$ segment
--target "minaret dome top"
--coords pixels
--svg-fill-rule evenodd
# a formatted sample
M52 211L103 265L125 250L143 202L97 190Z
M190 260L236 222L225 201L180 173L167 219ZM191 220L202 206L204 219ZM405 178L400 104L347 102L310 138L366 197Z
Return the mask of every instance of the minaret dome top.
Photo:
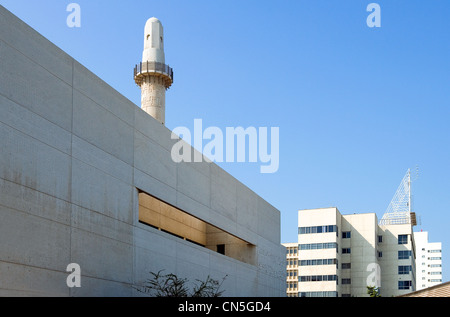
M145 26L144 48L143 57L143 63L148 61L153 62L157 62L165 64L164 47L164 36L163 27L160 21L154 17L148 19Z

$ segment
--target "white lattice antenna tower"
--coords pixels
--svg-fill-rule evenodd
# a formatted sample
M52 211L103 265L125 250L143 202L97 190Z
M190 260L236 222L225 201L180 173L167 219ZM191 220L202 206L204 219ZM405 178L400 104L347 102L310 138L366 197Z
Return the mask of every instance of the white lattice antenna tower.
M416 225L415 213L411 211L411 173L410 169L408 169L388 207L380 221L380 225L405 224L409 224Z

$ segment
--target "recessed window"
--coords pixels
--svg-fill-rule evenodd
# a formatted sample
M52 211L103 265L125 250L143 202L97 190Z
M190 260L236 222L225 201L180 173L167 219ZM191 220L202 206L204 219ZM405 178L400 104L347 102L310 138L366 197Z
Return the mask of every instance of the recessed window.
M412 270L412 266L408 265L404 266L398 266L398 274L409 274Z
M147 225L182 239L209 249L246 263L256 265L256 249L255 245L249 243L221 229L193 216L146 193L140 191L139 196L139 222Z
M349 231L343 231L342 234L342 238L351 238L351 232Z
M408 236L406 235L398 235L398 244L407 244L408 242Z
M342 278L341 283L341 284L346 285L351 284L351 279L349 278Z
M399 251L398 252L398 259L409 259L411 255L411 251L409 250L401 250Z
M342 264L341 268L344 269L351 269L351 263L342 263Z
M398 289L401 290L409 289L412 286L412 282L410 281L398 281Z
M221 254L225 255L225 244L218 244L217 247L217 252Z

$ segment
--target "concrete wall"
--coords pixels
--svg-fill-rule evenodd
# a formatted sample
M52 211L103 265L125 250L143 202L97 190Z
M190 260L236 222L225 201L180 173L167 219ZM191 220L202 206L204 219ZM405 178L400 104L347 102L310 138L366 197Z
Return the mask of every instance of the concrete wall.
M126 296L141 295L135 287L150 277L149 272L161 270L191 279L204 279L208 274L219 280L228 273L223 288L227 296L285 296L285 249L280 244L280 212L213 163L173 163L169 152L175 140L170 139L171 132L76 61L0 6L0 149L0 295L63 296ZM256 246L256 265L247 264L162 232L138 222L138 188ZM68 263L78 263L81 267L81 288L67 288Z

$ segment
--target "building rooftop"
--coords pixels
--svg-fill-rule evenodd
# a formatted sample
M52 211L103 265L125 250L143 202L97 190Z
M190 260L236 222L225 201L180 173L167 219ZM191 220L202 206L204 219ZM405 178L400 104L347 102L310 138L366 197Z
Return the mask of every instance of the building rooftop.
M441 284L437 285L424 289L398 296L399 297L450 297L450 282L446 282Z

